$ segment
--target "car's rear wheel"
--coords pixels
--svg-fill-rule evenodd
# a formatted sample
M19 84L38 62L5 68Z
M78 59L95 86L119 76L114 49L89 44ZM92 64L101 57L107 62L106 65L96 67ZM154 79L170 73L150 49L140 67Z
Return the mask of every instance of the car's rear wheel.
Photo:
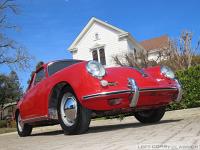
M65 88L61 93L58 106L58 115L60 123L61 126L64 131L64 134L68 135L69 134L80 134L84 133L88 130L91 119L91 111L85 108L80 104L75 95L69 88Z
M21 119L21 118L19 111L16 115L16 124L18 135L21 137L29 136L31 134L32 130L32 126L27 124L24 124Z
M158 108L149 110L139 111L135 113L135 118L142 123L152 123L159 122L162 118L164 116L166 109L165 111L165 107L162 107Z

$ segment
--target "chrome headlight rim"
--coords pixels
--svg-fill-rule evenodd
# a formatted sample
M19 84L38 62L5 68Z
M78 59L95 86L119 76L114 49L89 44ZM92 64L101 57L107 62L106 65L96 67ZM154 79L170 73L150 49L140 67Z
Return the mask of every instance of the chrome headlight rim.
M86 66L86 68L88 72L89 73L93 76L98 78L102 78L104 75L105 77L106 71L103 65L98 62L94 60L91 60L90 62L89 60ZM94 67L96 64L96 69L98 68L98 70L95 70L93 67L92 69L92 64L93 66Z
M173 79L175 79L175 75L171 68L167 66L161 66L160 69L161 74L168 78Z

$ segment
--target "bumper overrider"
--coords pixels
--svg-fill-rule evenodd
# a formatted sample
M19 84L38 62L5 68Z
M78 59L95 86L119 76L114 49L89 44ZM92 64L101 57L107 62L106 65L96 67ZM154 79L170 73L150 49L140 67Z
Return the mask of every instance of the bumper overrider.
M179 102L180 102L182 98L183 92L183 88L182 90L181 85L180 83L176 78L175 81L177 85L178 95L176 100L174 101Z
M124 94L126 93L132 95L130 98L130 102L129 106L132 107L136 107L140 96L140 92L161 91L178 91L178 94L175 100L173 101L177 102L181 102L180 101L182 97L183 91L179 82L176 78L175 80L176 84L176 87L164 88L139 88L137 85L136 81L132 78L128 78L128 88L129 86L130 90L122 90L107 92L103 92L89 95L83 96L83 100L88 100L101 97L109 96L113 95Z

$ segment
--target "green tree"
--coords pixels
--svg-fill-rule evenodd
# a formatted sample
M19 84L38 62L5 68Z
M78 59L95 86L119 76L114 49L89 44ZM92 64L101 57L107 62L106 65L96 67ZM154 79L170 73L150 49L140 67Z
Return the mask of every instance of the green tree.
M16 73L17 72L11 71L9 75L0 74L0 102L1 108L3 107L5 103L14 102L19 100L22 95L23 92L19 82L19 81L18 77Z
M8 92L8 86L9 80L7 76L3 74L0 74L0 101L1 109L3 107L6 102L8 95L7 90Z
M23 94L23 91L21 86L20 85L19 79L16 72L15 71L11 71L9 75L9 78L11 86L12 91L10 91L12 101L16 101L20 99Z

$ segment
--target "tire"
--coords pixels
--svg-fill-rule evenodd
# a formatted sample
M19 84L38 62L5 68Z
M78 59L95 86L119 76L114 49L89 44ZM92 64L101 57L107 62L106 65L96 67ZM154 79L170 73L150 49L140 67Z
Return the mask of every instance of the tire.
M72 90L68 88L64 88L61 93L59 97L58 110L58 118L61 126L63 130L65 135L80 134L84 133L88 130L91 119L91 111L85 108L80 104Z
M21 117L19 112L17 112L16 117L16 125L17 131L19 136L22 137L29 136L31 134L32 130L32 126L27 124L23 124L21 121Z
M160 108L148 110L136 112L135 114L135 118L142 123L155 123L160 121L164 115L166 110L165 111L165 107L160 107Z

